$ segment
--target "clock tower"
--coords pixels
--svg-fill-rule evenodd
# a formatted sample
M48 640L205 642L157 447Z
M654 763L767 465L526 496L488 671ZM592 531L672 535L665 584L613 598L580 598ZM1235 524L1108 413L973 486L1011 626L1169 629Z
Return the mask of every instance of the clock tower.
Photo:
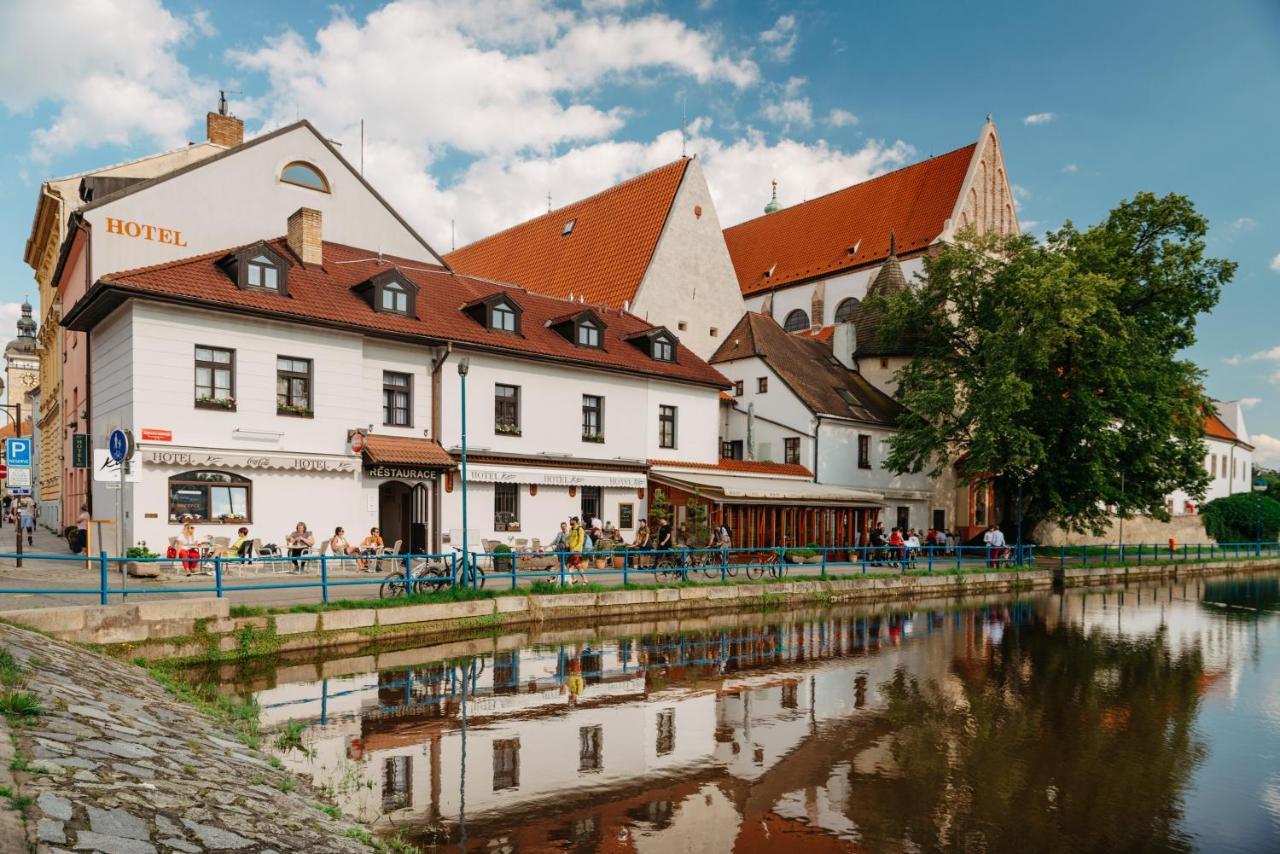
M17 323L18 337L10 341L5 349L5 387L8 403L23 403L24 420L29 417L31 404L30 395L39 381L39 360L37 351L36 326L32 316L32 306L25 300L21 307L21 315Z

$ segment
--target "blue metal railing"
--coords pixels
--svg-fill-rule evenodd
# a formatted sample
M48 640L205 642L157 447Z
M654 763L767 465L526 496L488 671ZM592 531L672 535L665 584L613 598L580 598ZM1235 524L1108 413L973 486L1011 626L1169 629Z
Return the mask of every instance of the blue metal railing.
M0 595L96 596L101 604L135 595L208 593L222 598L230 594L257 591L318 591L320 603L329 604L332 592L376 587L383 598L457 587L480 589L491 585L513 589L525 585L567 587L575 583L607 579L624 585L778 579L794 574L807 578L857 577L872 574L924 574L992 569L1017 571L1036 567L1037 548L1029 544L995 549L984 546L861 547L825 548L800 547L589 551L584 553L519 550L469 553L464 559L460 548L448 553L368 556L324 555L180 558L123 558L107 556L24 554L25 560L84 565L91 572L64 585L6 586L0 579ZM1232 560L1251 558L1280 558L1280 543L1143 544L1063 546L1038 552L1042 565L1059 567ZM171 577L157 582L132 580L125 571L127 565L168 567ZM334 568L352 569L359 561L379 568L368 577L333 577ZM184 574L208 577L207 583L173 583ZM245 574L250 569L267 577ZM0 553L0 560L17 557Z

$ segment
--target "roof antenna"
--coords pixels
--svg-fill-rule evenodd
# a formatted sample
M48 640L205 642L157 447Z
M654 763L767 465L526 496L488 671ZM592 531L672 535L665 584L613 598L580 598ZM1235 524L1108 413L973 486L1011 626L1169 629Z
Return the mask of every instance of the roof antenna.
M682 107L681 146L681 158L686 159L687 131L687 97L686 93L681 91Z
M228 113L228 105L224 90L219 89L219 98L218 111L220 115L226 116Z

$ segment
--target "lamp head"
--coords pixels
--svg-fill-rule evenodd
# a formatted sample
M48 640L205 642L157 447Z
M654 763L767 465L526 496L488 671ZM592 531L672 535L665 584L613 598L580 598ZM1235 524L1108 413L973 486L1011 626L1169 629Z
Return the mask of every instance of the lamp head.
M458 374L461 376L466 376L469 369L469 357L464 357L459 360L457 366Z

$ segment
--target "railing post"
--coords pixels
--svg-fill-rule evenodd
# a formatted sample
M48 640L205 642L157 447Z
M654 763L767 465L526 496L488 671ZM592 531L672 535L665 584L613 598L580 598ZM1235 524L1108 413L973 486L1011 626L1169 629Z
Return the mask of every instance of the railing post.
M928 551L927 558L927 568L930 575L933 571L934 551L934 546L931 544L927 546Z
M511 562L509 566L509 570L511 575L511 589L514 590L517 586L517 577L516 572L518 561L518 552L514 550L510 553L511 557Z
M865 546L860 547L861 561L861 567L863 576L867 573L868 553L868 547Z
M452 579L451 586L456 588L459 580L458 571L458 555L457 551L453 551L450 556L451 574Z
M728 548L721 548L721 581L723 582L727 580L728 557Z
M821 547L821 570L820 577L825 579L827 575L827 547Z
M566 586L566 566L565 553L561 551L558 552L560 576L560 585L562 588Z
M1103 558L1102 563L1105 567L1108 563L1108 557L1109 545L1105 543L1103 545Z
M1059 565L1060 572L1065 572L1065 544L1060 544Z
M623 580L624 588L629 582L630 556L630 549L623 548Z
M320 579L322 595L322 604L329 605L328 577L328 566L327 555L321 555L320 562Z
M215 582L216 598L223 598L222 555L216 555L214 559L214 568Z
M1139 543L1138 550L1137 560L1139 565L1141 565L1143 557L1143 544Z
M101 549L99 559L100 579L99 577L100 591L100 604L104 606L108 604L108 565L107 552Z
M958 574L962 569L963 552L964 546L962 543L956 545L955 551L956 553L956 570Z

